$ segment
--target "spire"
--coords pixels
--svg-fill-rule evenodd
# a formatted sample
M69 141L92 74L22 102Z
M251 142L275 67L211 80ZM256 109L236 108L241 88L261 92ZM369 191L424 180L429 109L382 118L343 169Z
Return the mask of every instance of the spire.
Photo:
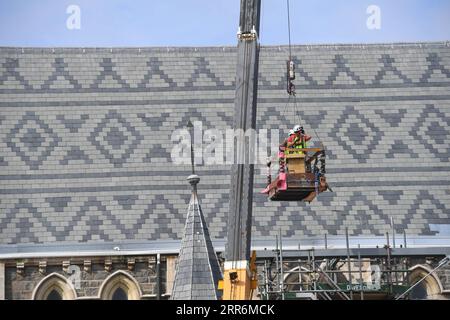
M215 300L219 298L218 283L222 276L217 256L213 247L206 222L199 201L197 191L197 185L200 180L199 176L194 173L193 156L193 152L191 152L192 173L187 179L192 187L192 191L186 221L184 234L181 245L171 299L176 300ZM192 141L191 143L191 151L193 150Z

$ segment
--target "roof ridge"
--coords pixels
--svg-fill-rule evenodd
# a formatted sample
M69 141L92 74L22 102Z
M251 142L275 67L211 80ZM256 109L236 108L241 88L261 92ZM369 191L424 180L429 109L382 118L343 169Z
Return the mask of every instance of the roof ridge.
M235 51L235 45L224 45L222 46L156 46L134 47L34 47L12 46L0 46L0 51L10 52L33 53L54 53L59 52L66 53L84 53L107 52L111 53L132 52L182 52ZM437 47L450 47L450 40L444 40L442 41L408 42L376 43L354 43L302 44L295 44L291 46L294 48L342 48L359 49L376 48L380 47L385 48L412 48L416 47L420 48ZM286 44L261 45L261 49L274 49L289 48Z

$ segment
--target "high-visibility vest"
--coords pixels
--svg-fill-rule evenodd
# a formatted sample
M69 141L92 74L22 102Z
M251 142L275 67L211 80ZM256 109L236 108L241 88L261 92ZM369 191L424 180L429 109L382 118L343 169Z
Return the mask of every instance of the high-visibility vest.
M301 139L304 140L299 144L293 146L292 148L297 149L307 148L307 141L305 139ZM305 153L302 151L294 151L296 152L291 152L291 154L296 154ZM286 155L286 150L285 153Z

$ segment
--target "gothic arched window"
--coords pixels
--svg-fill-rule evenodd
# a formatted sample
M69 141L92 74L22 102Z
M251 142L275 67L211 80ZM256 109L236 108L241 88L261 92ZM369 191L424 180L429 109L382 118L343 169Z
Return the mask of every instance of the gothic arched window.
M442 289L442 285L438 277L434 273L430 274L429 273L431 270L428 265L417 265L410 269L409 280L411 285L413 285L420 281L410 292L410 299L414 300L437 299L441 298Z
M128 273L124 271L120 270L113 274L108 277L101 286L99 295L101 299L106 300L138 300L141 298L142 294L140 287L137 281Z
M35 288L32 295L32 299L37 300L71 300L76 299L76 293L74 288L70 281L60 274L56 273L52 273L46 277L41 280Z

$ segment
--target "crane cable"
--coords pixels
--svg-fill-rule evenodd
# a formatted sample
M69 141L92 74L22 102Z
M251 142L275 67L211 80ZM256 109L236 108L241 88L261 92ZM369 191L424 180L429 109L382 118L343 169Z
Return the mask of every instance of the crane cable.
M289 0L287 0L287 9L288 27L288 32L289 50L289 59L290 61L292 56L291 51L291 38L290 21L290 5Z
M324 147L323 141L321 139L319 135L314 127L315 126L310 125L310 127L313 131L315 136L322 147ZM300 113L300 111L297 111L297 99L295 95L294 97L294 112L297 116L298 120L299 118L299 123L301 123L301 119L299 115L298 117L298 113Z
M287 12L288 34L289 52L289 60L291 60L291 40L290 21L290 8L289 10L290 5L289 0L287 0L286 5L287 3ZM285 107L284 107L282 112L281 115L282 118L285 117L288 105L290 104L291 100L291 95L289 95L288 100L286 103ZM295 113L294 115L294 123L295 121Z
M291 35L290 14L290 4L289 0L286 0L287 8L287 12L288 32L288 36L289 56L289 61L292 61L292 54ZM299 123L301 123L301 119L299 115L298 116L297 105L297 98L295 94L294 95L294 122L297 118L299 121ZM323 143L314 127L310 126L313 130L316 137L320 143L322 145L324 144ZM287 104L285 105L289 104L290 100L290 95Z
M288 41L289 57L289 61L292 61L292 54L291 35L290 15L290 1L288 0L286 0L287 10L287 17L288 37ZM296 109L296 98L295 93L293 94L294 98L294 116L292 120L295 122L296 122L297 118L296 120L297 117L299 121L301 120L298 115ZM289 94L288 104L289 104L291 96L291 94ZM290 70L286 71L289 72L289 71Z

